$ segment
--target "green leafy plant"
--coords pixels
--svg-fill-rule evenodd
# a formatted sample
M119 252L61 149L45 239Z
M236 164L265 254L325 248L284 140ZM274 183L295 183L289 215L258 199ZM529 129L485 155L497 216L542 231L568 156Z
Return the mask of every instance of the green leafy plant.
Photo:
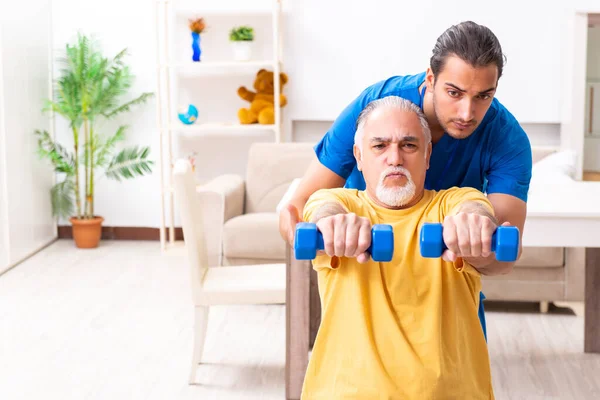
M241 27L236 27L231 30L230 33L230 41L253 41L254 39L254 33L253 28L252 28L248 26L239 26Z
M54 99L47 99L44 111L52 111L68 120L73 141L71 149L59 143L46 131L36 130L35 134L38 141L38 152L41 157L49 160L58 174L58 182L51 189L52 214L66 218L71 216L81 219L90 219L95 217L94 206L96 171L102 169L106 177L117 180L133 178L151 173L153 162L149 158L150 148L135 146L117 151L117 145L125 139L126 124L119 126L114 133L105 133L101 124L129 111L133 107L145 103L154 93L144 93L131 100L121 102L121 97L127 94L133 82L133 76L124 62L126 48L111 58L104 57L95 41L79 33L75 45L66 44L66 55L61 60L62 66L60 76L55 85Z

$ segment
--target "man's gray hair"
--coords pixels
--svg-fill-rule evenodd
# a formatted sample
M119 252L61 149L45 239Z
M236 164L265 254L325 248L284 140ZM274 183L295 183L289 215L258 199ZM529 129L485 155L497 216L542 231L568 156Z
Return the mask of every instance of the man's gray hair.
M364 126L371 113L377 109L387 107L396 108L402 110L402 111L413 112L418 116L425 140L426 145L431 142L431 132L426 118L422 110L412 102L397 96L388 96L383 98L372 101L362 110L357 119L357 126L355 134L354 142L362 151L362 142L364 134Z

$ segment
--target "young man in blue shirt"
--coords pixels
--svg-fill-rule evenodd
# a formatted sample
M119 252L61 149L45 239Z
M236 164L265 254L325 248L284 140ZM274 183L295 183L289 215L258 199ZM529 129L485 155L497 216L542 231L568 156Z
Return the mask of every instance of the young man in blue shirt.
M494 96L504 65L504 56L496 36L487 27L468 21L448 28L437 40L427 71L415 75L395 76L370 86L343 110L330 129L315 147L316 159L312 162L290 202L280 213L280 234L292 246L295 226L310 195L319 189L345 186L364 190L365 183L361 173L356 168L353 150L356 121L363 108L373 100L393 95L410 100L424 111L431 130L433 147L425 184L425 189L440 190L455 186L476 188L486 193L500 223L506 222L518 227L522 235L526 214L526 203L531 175L532 159L529 139L515 118ZM486 275L506 274L512 270L514 263L497 262L493 254L487 257L464 257L469 263ZM479 315L484 333L486 332L482 301L480 302ZM478 254L476 247L471 254Z

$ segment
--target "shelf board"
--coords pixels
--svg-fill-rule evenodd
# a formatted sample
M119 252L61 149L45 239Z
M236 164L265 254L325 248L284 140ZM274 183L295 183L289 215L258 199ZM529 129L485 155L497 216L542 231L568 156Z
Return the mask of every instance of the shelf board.
M265 16L272 15L275 4L275 0L255 0L251 2L244 0L228 1L228 3L211 1L186 1L179 0L172 1L176 15L180 17L193 17L197 16L201 17L236 16L244 17L255 16Z
M277 61L273 60L254 60L250 61L224 61L178 62L166 64L166 67L173 69L182 75L192 76L199 75L219 75L242 74L256 74L257 71L262 68L269 69L274 69Z
M273 131L276 129L276 125L270 125L254 124L244 125L237 123L196 123L191 125L177 124L171 124L170 126L171 130L181 132L186 135L194 135L198 134L202 135L225 132L230 133L236 133L241 135L248 134L248 132Z
M263 17L270 16L274 13L272 9L202 9L199 7L180 7L175 10L177 17L191 18L196 17Z

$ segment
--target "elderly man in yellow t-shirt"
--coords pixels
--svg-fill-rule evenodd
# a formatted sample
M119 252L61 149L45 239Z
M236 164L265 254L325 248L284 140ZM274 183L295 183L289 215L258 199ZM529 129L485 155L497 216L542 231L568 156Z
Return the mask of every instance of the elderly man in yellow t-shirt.
M478 258L488 257L492 251L491 240L497 226L491 205L481 192L470 188L454 188L438 192L423 189L432 147L429 128L421 110L409 101L391 95L368 104L358 118L354 149L358 167L364 174L367 190L345 189L324 189L314 193L304 208L303 221L314 222L322 234L325 248L312 263L318 274L319 291L322 305L322 319L304 381L302 399L395 399L410 400L451 399L462 400L493 399L490 363L485 339L478 316L481 283L480 276L485 270L476 268ZM367 252L370 245L372 224L392 224L394 237L394 252L392 262L374 262ZM419 229L424 222L443 222L443 237L447 247L441 258L422 258L419 249Z

